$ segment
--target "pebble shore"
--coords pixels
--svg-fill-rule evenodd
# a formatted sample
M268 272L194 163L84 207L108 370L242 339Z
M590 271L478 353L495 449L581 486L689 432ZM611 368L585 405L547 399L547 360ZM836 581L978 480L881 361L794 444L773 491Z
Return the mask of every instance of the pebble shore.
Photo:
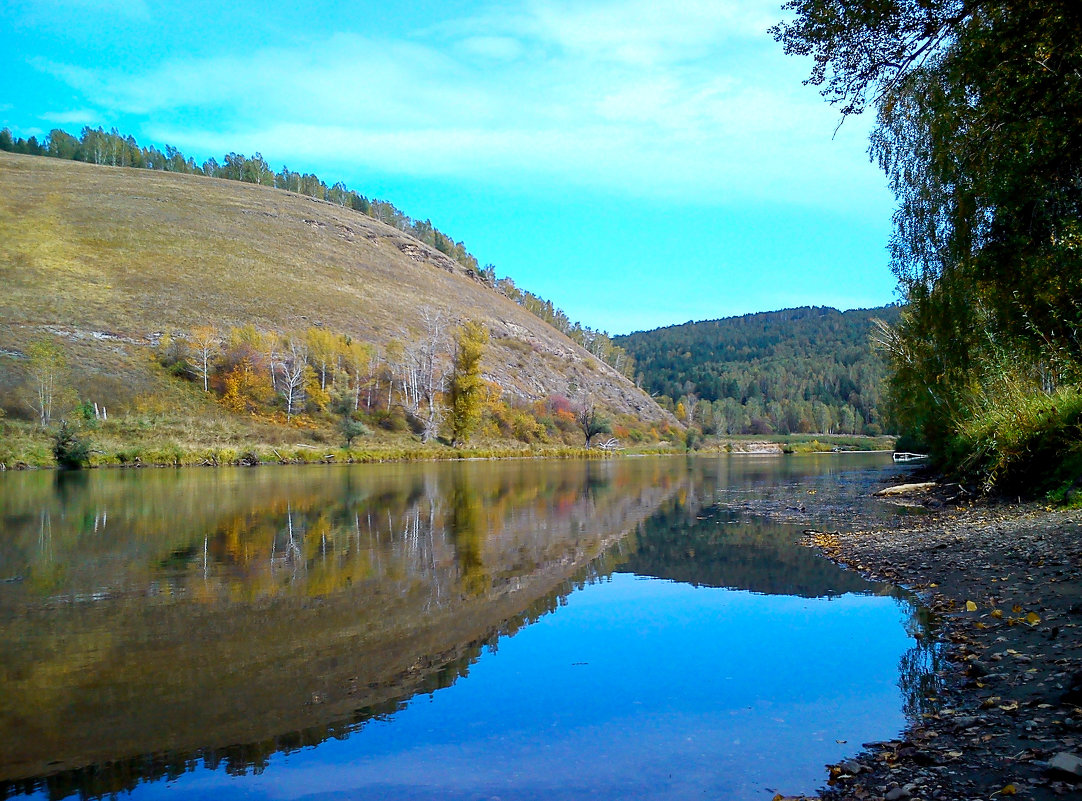
M912 503L924 511L887 522L873 519L851 521L852 530L806 529L803 541L836 562L871 578L912 589L928 612L926 636L935 640L933 671L921 685L920 712L897 740L866 744L857 756L829 767L829 784L821 794L822 801L977 801L1009 796L1036 801L1082 795L1082 510L1058 510L1039 504L970 503L950 488L924 488Z

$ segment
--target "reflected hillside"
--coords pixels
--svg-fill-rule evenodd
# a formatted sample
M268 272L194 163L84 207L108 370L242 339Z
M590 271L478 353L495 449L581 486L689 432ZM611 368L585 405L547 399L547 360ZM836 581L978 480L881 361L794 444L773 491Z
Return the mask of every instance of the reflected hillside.
M671 502L644 524L644 532L635 551L617 570L703 586L737 589L766 594L791 595L811 598L835 596L851 592L866 593L873 588L855 572L841 570L814 551L796 544L797 531L765 520L744 517L721 506L700 507Z
M730 457L688 459L686 479L669 500L645 524L635 550L617 570L697 585L812 598L837 596L847 593L890 592L888 585L871 585L854 572L841 570L810 549L797 545L798 530L736 510L756 507L751 501L785 492L798 499L809 499L808 486L820 488L823 498L851 498L854 471L884 464L883 454L835 455L818 454L794 458Z
M578 583L611 570L622 550L607 551L658 509L678 485L679 464L673 460L625 460L618 463L484 463L197 471L94 472L80 475L28 474L6 476L0 518L0 625L10 646L0 650L0 775L4 795L37 786L59 798L69 792L97 795L124 790L141 780L187 770L199 758L240 771L259 767L270 754L344 734L372 716L387 713L414 694L444 687L463 675L484 646L551 611Z

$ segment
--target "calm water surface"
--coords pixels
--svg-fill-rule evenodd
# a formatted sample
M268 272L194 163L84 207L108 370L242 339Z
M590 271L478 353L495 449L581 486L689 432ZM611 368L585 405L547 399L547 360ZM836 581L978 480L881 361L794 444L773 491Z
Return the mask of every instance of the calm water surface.
M824 764L858 751L861 742L894 736L920 705L934 657L912 637L921 616L900 591L866 582L795 544L798 531L732 509L778 493L838 504L860 503L870 480L889 467L889 457L874 456L655 458L592 462L512 462L0 475L0 797L100 797L121 792L136 798L485 799L756 799L815 790L825 779Z

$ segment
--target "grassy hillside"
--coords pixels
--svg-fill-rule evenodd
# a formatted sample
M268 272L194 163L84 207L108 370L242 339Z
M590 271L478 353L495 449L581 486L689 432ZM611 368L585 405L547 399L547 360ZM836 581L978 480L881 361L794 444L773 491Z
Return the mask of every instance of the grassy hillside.
M872 320L878 317L892 323L897 319L898 308L888 307L840 312L832 308L805 307L673 326L619 337L614 340L636 359L644 388L670 402L674 408L681 402L687 419L700 423L709 434L817 432L878 435L884 426L879 401L887 365L871 346Z
M20 393L27 345L44 334L55 335L67 350L76 395L120 412L147 398L183 392L185 403L197 402L155 364L153 351L163 337L208 324L223 330L248 324L263 332L301 331L316 326L383 349L394 340L409 346L424 335L424 312L441 314L451 327L468 317L484 322L492 335L482 363L484 377L498 385L506 400L523 403L556 395L590 399L614 413L628 413L647 421L663 421L667 414L623 377L551 327L489 287L481 278L449 257L398 230L348 208L268 187L190 175L108 167L0 152L0 367L0 404L14 417L29 411Z

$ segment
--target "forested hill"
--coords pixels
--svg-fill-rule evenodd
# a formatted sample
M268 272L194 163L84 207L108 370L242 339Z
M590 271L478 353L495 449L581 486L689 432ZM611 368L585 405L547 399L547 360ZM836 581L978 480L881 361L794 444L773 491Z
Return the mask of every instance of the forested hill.
M898 306L842 311L825 307L806 307L677 325L614 338L637 362L642 386L685 419L700 425L706 433L882 433L883 425L879 403L886 363L871 347L871 334L875 317L892 324L898 319Z

